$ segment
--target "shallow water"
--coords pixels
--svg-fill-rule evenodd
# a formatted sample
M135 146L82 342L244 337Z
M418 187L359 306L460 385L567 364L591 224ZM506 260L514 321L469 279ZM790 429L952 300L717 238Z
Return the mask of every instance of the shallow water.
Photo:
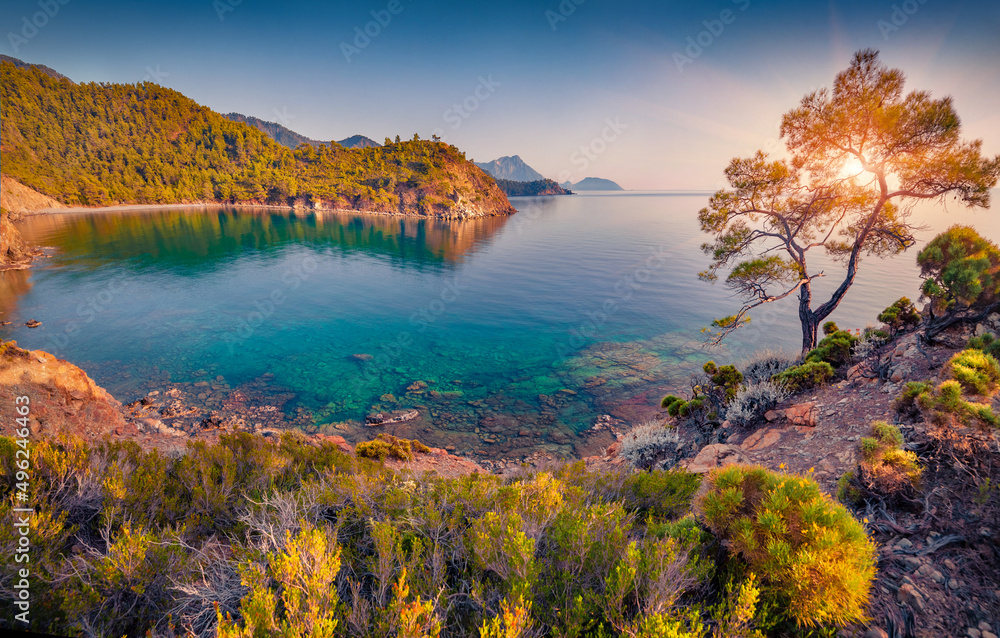
M569 454L599 414L611 412L627 420L623 405L653 406L665 392L685 388L692 372L708 359L731 362L763 347L796 352L800 336L794 303L773 304L724 347L703 352L699 330L717 316L730 313L738 306L723 286L699 282L697 272L706 266L695 214L706 202L706 195L655 193L595 193L564 197L511 200L520 212L509 218L442 222L399 217L217 209L178 210L37 216L20 224L28 240L49 248L50 256L30 270L0 272L0 313L14 324L0 331L27 348L44 348L81 366L119 399L130 402L161 384L221 376L229 389L246 383L295 395L282 409L309 413L314 424L359 423L369 412L415 407L421 409L420 436L436 444L518 455L543 442ZM862 327L899 296L918 297L915 250L895 258L868 262L833 320L846 327ZM956 206L922 205L915 217L930 226L920 234L921 243L952 223L973 223L987 236L1000 237L1000 224L990 212L970 213ZM829 265L827 288L835 287L834 265ZM25 328L28 318L44 322L40 329Z

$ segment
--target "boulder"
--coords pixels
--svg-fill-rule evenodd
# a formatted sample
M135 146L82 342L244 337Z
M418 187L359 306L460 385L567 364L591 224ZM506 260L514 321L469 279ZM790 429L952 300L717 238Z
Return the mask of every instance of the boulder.
M741 449L750 451L763 449L775 444L780 440L783 430L776 428L757 430L745 439L740 446Z
M717 443L705 446L693 459L681 463L689 472L703 474L715 468L738 463L746 463L747 459L738 446L727 444Z
M808 402L794 405L784 410L784 415L793 425L815 427L818 412L815 402Z

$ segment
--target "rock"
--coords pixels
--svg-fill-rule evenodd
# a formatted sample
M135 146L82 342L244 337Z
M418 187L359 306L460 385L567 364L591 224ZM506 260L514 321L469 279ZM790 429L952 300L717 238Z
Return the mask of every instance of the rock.
M97 440L116 431L137 430L126 422L122 405L105 390L99 386L80 368L41 350L29 351L18 348L15 342L7 342L6 347L0 355L0 435L13 436L18 425L16 419L27 416L29 429L33 436L43 435L54 438L71 435L80 436L90 440ZM30 397L29 415L20 415L15 408L23 404L15 399L22 396Z
M616 441L616 442L612 444L606 449L605 456L608 458L614 458L618 456L621 445L620 441Z
M916 586L909 584L903 584L897 593L897 598L900 603L908 604L916 610L923 612L926 604L924 597L920 591Z
M781 414L773 409L765 412L764 417L768 422L772 422L780 418L781 418Z
M923 595L915 585L906 584L901 586L896 594L896 598L902 603L906 604L923 613L926 602Z
M365 417L365 421L367 425L382 425L385 421L385 415L381 413L376 413L374 414L370 414Z
M895 367L890 377L890 381L894 383L898 383L909 377L912 372L911 366L903 364Z
M33 319L28 321L24 324L29 328L35 328L42 325L42 322Z
M981 636L983 638L998 638L997 635L989 631L982 631Z
M904 562L910 570L916 570L921 567L921 562L918 558L911 556L906 556L903 560Z
M947 584L948 588L952 590L956 590L960 588L961 584L957 579L953 578L949 579Z
M864 635L864 638L888 638L888 634L883 630L879 628L873 627L868 629Z
M930 577L935 583L942 584L946 581L943 575L940 571L934 570L930 575Z
M979 629L969 627L966 631L966 636L969 638L981 638L982 635Z
M701 474L705 473L717 467L746 462L746 458L739 447L727 444L718 443L705 446L693 459L680 463L686 466L688 471Z
M986 631L984 632L992 631L992 628L990 624L985 621L980 621L977 626L980 631Z
M365 353L357 353L351 355L351 358L355 360L364 362L373 359L373 355Z
M766 448L778 442L781 437L782 431L776 427L771 429L759 430L746 438L739 447L745 450L757 450Z
M908 538L904 538L896 543L896 547L900 549L905 550L912 548L912 543Z
M784 415L793 425L808 426L816 426L817 411L815 402L806 402L808 403L797 404L785 409Z
M338 447L344 452L352 454L354 453L354 448L346 440L342 435L334 435L318 434L314 436L320 441L332 444Z
M946 559L943 561L943 565L950 571L955 571L957 568L953 560L951 559Z

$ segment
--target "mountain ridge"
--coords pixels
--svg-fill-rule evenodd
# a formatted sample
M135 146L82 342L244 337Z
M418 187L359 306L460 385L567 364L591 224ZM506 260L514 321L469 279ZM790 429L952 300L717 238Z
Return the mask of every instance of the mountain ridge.
M488 162L474 162L479 167L495 178L521 182L533 182L546 179L521 159L519 155L512 156L504 156Z

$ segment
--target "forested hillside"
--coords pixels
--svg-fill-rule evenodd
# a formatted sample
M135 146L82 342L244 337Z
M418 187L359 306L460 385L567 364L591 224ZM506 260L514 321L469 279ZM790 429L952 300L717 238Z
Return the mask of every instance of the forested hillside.
M293 204L332 209L349 209L453 217L505 214L515 212L493 180L451 145L416 139L377 148L308 147L293 150L280 145L252 126L232 121L173 90L146 82L137 84L77 83L53 77L38 69L2 62L0 66L0 116L2 123L3 170L26 185L66 203L89 206L128 203L228 202L232 203Z

